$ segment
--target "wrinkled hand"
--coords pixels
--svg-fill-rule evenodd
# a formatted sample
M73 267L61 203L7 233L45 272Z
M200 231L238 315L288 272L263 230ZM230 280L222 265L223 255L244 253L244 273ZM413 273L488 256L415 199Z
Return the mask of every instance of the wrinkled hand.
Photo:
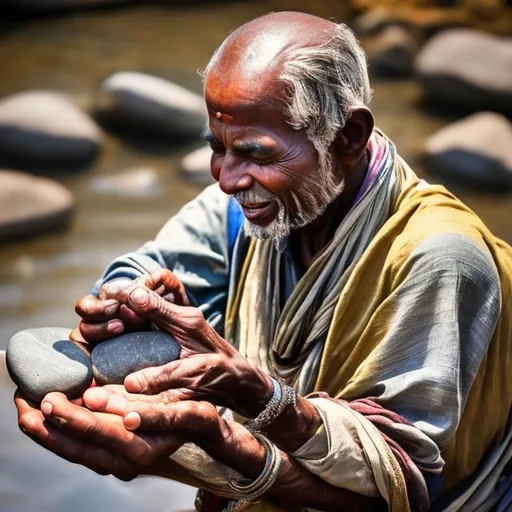
M132 393L156 394L163 392L168 401L185 400L205 400L220 406L225 406L247 417L254 417L263 409L272 396L273 387L268 375L253 366L210 326L199 309L187 305L185 290L181 282L170 271L164 270L148 276L145 282L141 280L129 289L124 291L120 300L137 315L157 328L173 336L181 345L181 359L163 366L146 369L128 376L124 383L127 390ZM171 303L160 295L170 295L175 299Z
M184 288L172 272L166 270L168 274L167 280L177 292L173 293L166 292L164 287L159 281L159 272L148 276L146 275L134 280L123 278L115 279L106 283L100 288L97 298L91 295L86 295L77 302L75 308L76 313L81 317L80 326L72 331L70 337L74 341L79 341L93 344L101 342L124 333L147 330L150 328L150 323L142 318L125 304L127 292L135 286L145 286L164 296L165 300L174 301L184 305L189 304Z
M15 403L18 410L18 420L21 430L42 446L71 462L83 465L100 474L111 474L123 480L130 480L141 474L158 474L158 469L184 442L194 442L205 449L214 446L223 447L224 424L213 404L197 402L184 402L165 404L159 401L159 397L142 396L141 399L128 395L121 386L107 386L103 388L92 388L85 393L83 400L90 410L72 403L61 393L50 393L43 399L40 409L28 400L18 391L15 396ZM144 427L145 432L134 432L134 415L138 426ZM129 403L136 412L127 414Z

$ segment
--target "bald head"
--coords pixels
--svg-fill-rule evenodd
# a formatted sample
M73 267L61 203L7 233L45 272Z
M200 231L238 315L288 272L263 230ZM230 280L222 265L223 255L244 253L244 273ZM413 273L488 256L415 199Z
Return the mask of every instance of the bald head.
M249 22L234 31L224 42L212 58L205 71L205 96L210 108L262 107L260 105L275 105L280 108L293 128L306 130L309 138L317 150L321 163L328 164L328 149L354 110L368 105L371 97L366 58L352 31L345 24L337 24L312 15L295 12L279 12L260 17Z
M284 63L294 50L313 46L321 46L326 44L336 35L336 24L313 15L294 12L278 12L257 18L236 29L223 43L212 59L209 65L210 69L214 66L237 76L241 79L252 81L259 75L271 73L278 76L281 72Z

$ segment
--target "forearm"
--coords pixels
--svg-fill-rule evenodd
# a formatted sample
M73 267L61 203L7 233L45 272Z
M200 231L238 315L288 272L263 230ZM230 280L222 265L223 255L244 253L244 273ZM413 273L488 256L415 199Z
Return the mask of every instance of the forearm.
M333 486L314 475L295 461L286 452L281 452L281 464L277 478L268 495L279 501L283 505L327 511L349 510L385 510L386 505L383 500L369 497ZM262 472L265 462L265 449L254 436L239 424L235 423L227 423L222 420L221 426L223 441L209 444L205 446L206 452L213 458L237 471L246 478L255 479Z

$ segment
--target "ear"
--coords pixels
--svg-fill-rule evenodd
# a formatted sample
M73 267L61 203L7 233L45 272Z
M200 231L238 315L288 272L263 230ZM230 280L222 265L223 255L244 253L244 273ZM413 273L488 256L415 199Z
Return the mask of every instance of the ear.
M333 146L337 156L345 165L351 166L356 164L362 157L365 151L370 137L374 128L374 119L372 114L368 108L364 107L355 108L343 128L339 132Z

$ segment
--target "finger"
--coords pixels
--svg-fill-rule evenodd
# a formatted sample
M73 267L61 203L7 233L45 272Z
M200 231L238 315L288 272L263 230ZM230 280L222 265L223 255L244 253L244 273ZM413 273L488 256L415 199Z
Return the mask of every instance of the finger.
M129 291L127 298L127 305L136 312L143 318L156 323L161 329L169 331L172 327L181 328L183 333L197 331L204 327L205 321L203 315L197 308L185 306L180 306L167 301L153 291L147 288L138 286Z
M158 295L167 296L172 293L172 302L184 306L188 306L189 303L185 288L181 281L168 269L163 269L146 276L138 279L136 285L138 286L142 285L156 292L158 291Z
M116 389L95 388L88 390L84 395L84 403L91 409L95 411L100 411L104 413L115 414L124 418L123 422L126 429L131 431L139 429L144 430L169 432L172 428L171 412L169 408L170 401L159 396L150 396L130 394L122 391L123 386L117 386Z
M133 433L127 430L124 426L122 417L114 415L101 413L94 413L86 409L70 404L62 393L50 393L42 402L41 409L47 420L55 422L61 430L73 437L104 448L118 456L140 465L146 465L151 463L155 460L171 453L182 444L181 440L177 440L174 436L154 436L150 437Z
M129 407L131 402L140 401L146 401L150 403L154 403L160 400L160 397L156 395L140 395L127 393L125 387L121 385L109 385L105 386L90 388L84 392L83 398L84 404L89 410L96 412L101 412L120 416L124 416L130 409Z
M155 367L150 367L128 375L124 381L124 386L129 393L153 395L164 392L170 400L175 393L177 399L183 400L183 395L185 391L188 399L205 398L200 391L196 393L194 389L206 388L202 381L204 376L214 367L217 371L217 381L221 378L223 371L223 365L224 355L211 354L199 354L189 358L176 360L167 364Z
M87 321L98 322L105 321L115 317L119 309L119 303L116 299L101 300L91 295L87 295L78 301L75 306L76 313L83 319Z
M70 340L75 342L86 343L86 341L83 337L81 333L79 327L75 328L70 332L69 337Z
M124 480L130 480L137 475L136 466L125 461L104 449L100 447L88 444L80 440L68 436L62 431L46 422L43 413L29 402L18 390L14 398L18 413L18 421L21 430L38 444L50 450L68 461L86 466L100 474L113 474Z
M141 317L141 316L124 304L120 304L118 317L123 321L124 325L129 327L132 330L142 330L148 326L148 322Z
M217 421L218 414L214 406L205 402L184 401L169 403L158 402L150 403L143 401L129 402L129 410L124 417L124 424L125 428L132 431L137 430L141 432L165 432L174 434L178 438L189 441L194 439L196 435L207 434L211 441L219 435Z
M95 343L103 341L119 335L123 333L125 329L123 321L119 319L112 319L107 322L95 323L87 322L83 320L79 323L79 328L82 335L89 343Z

